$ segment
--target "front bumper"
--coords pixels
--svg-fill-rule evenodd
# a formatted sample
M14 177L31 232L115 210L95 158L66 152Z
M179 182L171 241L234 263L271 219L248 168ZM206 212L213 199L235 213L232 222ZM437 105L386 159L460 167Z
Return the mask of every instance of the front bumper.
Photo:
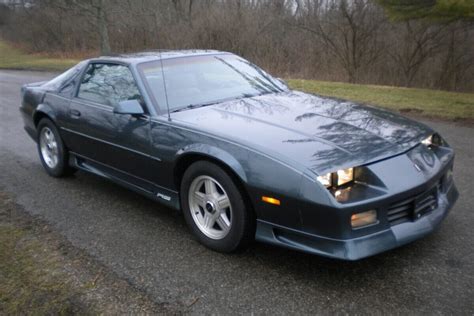
M417 220L402 223L394 225L387 229L372 234L350 239L334 239L311 234L301 231L279 226L262 220L258 220L257 225L256 240L314 254L345 260L357 260L377 254L403 245L421 238L434 231L441 223L457 200L459 194L453 181L450 186L445 190L439 192L437 207Z

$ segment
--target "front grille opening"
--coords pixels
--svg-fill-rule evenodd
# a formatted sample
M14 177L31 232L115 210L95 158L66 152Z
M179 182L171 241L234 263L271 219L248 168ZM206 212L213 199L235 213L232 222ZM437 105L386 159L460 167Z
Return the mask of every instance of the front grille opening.
M395 204L390 207L387 214L390 225L395 225L410 221L411 219L411 214L413 213L414 205L414 198L412 199L403 201Z
M439 184L433 188L418 195L392 204L388 209L387 214L388 220L391 226L397 225L402 223L414 221L420 218L424 215L436 209L438 202L438 194Z

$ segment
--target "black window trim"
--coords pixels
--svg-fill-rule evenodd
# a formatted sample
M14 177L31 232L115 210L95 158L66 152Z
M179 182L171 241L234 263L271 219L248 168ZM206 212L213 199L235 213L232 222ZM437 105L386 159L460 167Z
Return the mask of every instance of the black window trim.
M74 80L80 77L82 78L82 74L84 70L83 67L88 66L88 63L84 63L81 67L80 64L84 62L82 61L70 68L78 67L77 71L68 78L66 78L56 90L56 93L61 94L64 89L68 86L72 84L73 85L73 89L71 93L70 94L71 97L75 91L76 88L74 84Z

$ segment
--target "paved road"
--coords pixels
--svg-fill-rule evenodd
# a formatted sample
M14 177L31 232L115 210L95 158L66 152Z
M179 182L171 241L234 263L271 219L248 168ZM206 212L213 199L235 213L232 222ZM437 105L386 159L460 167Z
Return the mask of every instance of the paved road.
M170 307L195 313L231 314L236 313L275 314L324 312L359 313L417 313L474 314L474 259L472 243L474 239L474 194L471 190L474 177L474 129L446 123L428 122L445 136L457 151L455 177L461 196L453 211L438 231L424 239L399 249L355 263L341 262L258 244L242 254L224 255L209 251L194 240L186 228L183 218L151 201L97 177L80 172L75 177L59 180L48 177L40 165L34 142L24 133L18 109L20 84L47 79L51 74L28 72L0 71L0 189L12 193L27 211L44 219L76 246L84 250L139 289L147 292L153 299Z

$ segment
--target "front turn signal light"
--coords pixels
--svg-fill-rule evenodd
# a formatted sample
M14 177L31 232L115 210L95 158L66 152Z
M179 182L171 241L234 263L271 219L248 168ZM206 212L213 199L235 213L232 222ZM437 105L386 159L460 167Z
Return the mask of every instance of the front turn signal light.
M281 204L280 200L279 200L275 198L266 196L262 196L262 201L270 204L277 205L277 206L281 205Z
M374 224L377 222L377 211L375 210L370 210L365 212L353 214L351 217L351 224L352 228L358 228Z

